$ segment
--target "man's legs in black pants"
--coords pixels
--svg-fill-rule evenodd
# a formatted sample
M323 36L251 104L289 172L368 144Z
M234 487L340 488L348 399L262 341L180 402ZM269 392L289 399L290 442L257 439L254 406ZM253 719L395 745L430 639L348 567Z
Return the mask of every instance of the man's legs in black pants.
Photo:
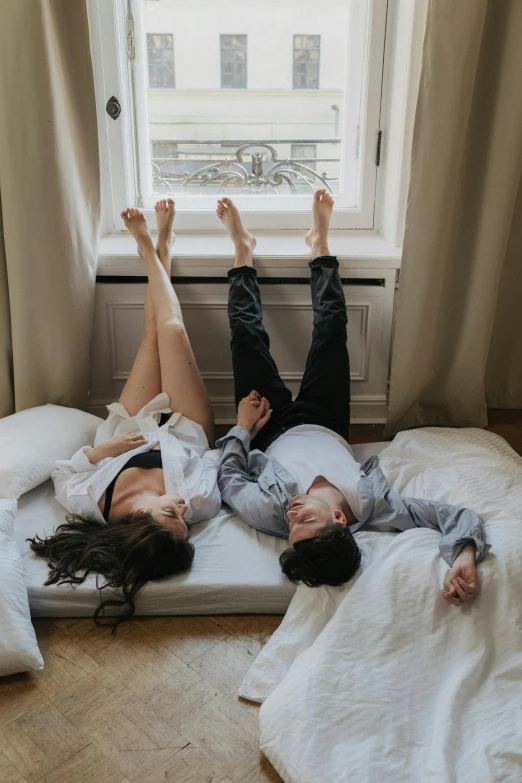
M269 351L269 338L263 326L261 300L256 270L251 266L240 266L229 270L229 295L228 310L231 332L231 342L236 408L241 399L249 394L254 389L269 400L271 406L274 411L291 403L292 395L281 379L275 363Z
M227 229L235 246L235 266L229 273L229 300L228 309L231 331L231 342L236 408L242 398L248 396L252 390L256 390L260 395L268 400L273 412L271 418L262 430L264 435L272 432L272 439L279 434L278 425L281 411L293 405L291 392L282 381L269 349L269 339L263 326L261 300L256 271L253 267L253 252L256 241L243 227L239 212L231 200L227 198L218 200L217 215ZM257 449L257 437L252 444Z
M330 256L321 256L310 262L312 303L314 312L314 323L311 347L308 356L299 394L296 400L295 413L315 418L315 423L329 427L348 440L349 433L350 411L350 368L347 344L347 317L344 293L338 270L337 258Z

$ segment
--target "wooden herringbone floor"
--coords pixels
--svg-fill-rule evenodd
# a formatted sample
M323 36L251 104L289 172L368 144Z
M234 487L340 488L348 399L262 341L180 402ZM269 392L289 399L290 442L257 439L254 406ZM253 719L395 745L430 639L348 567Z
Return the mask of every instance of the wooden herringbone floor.
M139 618L121 628L115 637L107 629L99 629L88 619L35 619L36 634L45 660L45 669L39 674L8 677L0 680L0 783L210 783L273 783L281 780L259 750L258 707L237 698L237 687L257 654L281 621L281 617L253 616ZM503 436L522 456L522 411L490 411L490 429ZM352 443L382 440L382 426L353 425L351 431Z
M97 628L90 619L37 619L34 624L46 667L40 674L5 677L0 684L0 783L171 783L266 783L281 780L259 751L258 706L237 698L237 688L255 657L280 622L281 617L258 616L141 618L122 626L115 637L107 630Z

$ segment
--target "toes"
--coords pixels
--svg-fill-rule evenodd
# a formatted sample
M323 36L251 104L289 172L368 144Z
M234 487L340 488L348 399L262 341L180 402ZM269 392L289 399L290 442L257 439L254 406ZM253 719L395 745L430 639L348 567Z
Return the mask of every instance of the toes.
M168 198L167 200L167 204L169 208L170 208L175 206L175 203L173 199L172 198Z
M124 219L126 219L128 215L128 209L124 209L121 213L121 217Z
M226 207L230 206L233 202L227 197L223 197L221 201Z

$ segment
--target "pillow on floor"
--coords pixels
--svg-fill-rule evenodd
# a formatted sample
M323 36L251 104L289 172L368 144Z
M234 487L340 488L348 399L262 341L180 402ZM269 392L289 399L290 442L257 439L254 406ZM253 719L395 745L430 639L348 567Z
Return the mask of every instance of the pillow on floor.
M43 660L39 650L31 619L27 593L25 568L13 534L17 504L17 500L0 500L0 676L33 670L43 669Z
M103 420L91 414L76 409L49 404L16 413L0 420L0 498L16 498L49 479L57 459L70 459L77 450L85 445L93 445L96 430Z

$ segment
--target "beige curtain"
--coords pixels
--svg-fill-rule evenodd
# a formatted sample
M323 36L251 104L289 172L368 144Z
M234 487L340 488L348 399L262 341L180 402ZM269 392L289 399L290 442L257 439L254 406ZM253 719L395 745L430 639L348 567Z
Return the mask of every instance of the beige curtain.
M522 0L429 0L412 154L412 164L392 364L387 437L405 428L430 425L483 427L487 424L487 407L522 407Z
M1 7L0 38L0 416L47 402L80 407L86 405L89 373L89 350L92 322L100 206L98 146L93 81L85 0L3 0Z

